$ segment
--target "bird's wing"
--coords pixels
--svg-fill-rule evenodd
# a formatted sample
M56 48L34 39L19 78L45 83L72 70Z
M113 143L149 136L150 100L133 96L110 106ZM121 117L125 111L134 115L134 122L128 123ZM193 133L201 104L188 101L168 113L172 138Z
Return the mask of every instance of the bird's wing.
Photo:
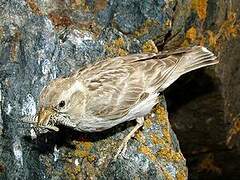
M135 105L147 98L149 94L146 90L149 86L149 85L153 83L159 85L156 81L167 76L168 72L175 66L176 58L172 56L167 56L167 52L159 54L152 53L144 54L135 54L122 57L117 57L103 61L97 62L78 72L78 76L84 81L84 85L88 88L91 97L90 97L86 107L86 112L98 117L106 119L115 119L120 118L127 114ZM165 57L164 61L160 60Z
M162 91L170 85L182 75L193 70L203 67L216 64L218 61L213 53L204 47L198 46L194 46L192 47L184 48L180 48L176 50L172 51L163 51L157 54L151 54L149 58L145 57L145 58L136 59L131 61L131 63L134 63L134 67L139 66L143 69L141 70L145 77L146 84L146 88L150 88L153 91L157 92ZM146 54L141 56L143 57L147 55ZM130 56L127 58L129 59L132 57Z
M90 96L86 109L87 112L99 117L106 119L115 119L123 117L125 115L137 104L148 97L148 93L156 93L165 89L178 78L183 74L192 70L209 65L215 64L215 56L209 51L201 47L191 47L189 48L184 48L173 51L166 51L156 54L152 53L148 54L135 54L123 57L118 57L98 62L77 73L78 76L83 80L86 87L88 88Z
M79 75L84 80L84 84L88 89L90 97L86 106L86 112L98 117L106 119L115 119L120 118L127 114L132 107L137 103L148 97L144 91L144 83L140 72L139 74L139 69L135 69L135 67L126 63L124 58L118 60L114 59L107 60L101 63L96 63L95 65L85 69Z

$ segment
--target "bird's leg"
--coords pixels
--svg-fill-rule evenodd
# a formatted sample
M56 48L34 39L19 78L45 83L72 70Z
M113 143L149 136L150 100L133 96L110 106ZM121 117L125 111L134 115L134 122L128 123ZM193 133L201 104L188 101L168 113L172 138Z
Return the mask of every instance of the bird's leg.
M122 143L118 149L118 150L114 158L114 160L116 160L120 153L121 154L125 154L125 153L127 149L127 144L128 142L138 129L142 127L144 122L144 117L140 117L142 118L138 118L136 119L137 123L136 125L124 139Z

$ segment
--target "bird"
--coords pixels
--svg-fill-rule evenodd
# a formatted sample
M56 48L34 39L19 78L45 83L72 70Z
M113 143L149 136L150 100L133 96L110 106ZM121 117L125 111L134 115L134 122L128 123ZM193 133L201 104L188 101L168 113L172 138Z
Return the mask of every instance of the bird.
M214 54L206 48L201 46L192 46L194 47L180 48L170 51L163 51L156 53L147 53L131 54L126 56L110 58L87 65L66 77L60 77L51 81L41 92L39 101L40 107L36 117L36 126L43 127L55 130L58 130L57 125L63 125L81 132L100 132L111 128L121 123L136 120L136 125L123 140L114 158L115 159L120 155L126 152L128 142L138 129L143 126L144 118L159 101L158 95L168 87L182 75L196 69L216 64L219 62Z

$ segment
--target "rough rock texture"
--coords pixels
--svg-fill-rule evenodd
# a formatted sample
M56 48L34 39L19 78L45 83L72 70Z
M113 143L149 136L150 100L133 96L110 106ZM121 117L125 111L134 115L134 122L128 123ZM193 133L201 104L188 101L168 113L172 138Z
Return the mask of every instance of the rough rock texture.
M59 76L68 74L76 69L94 61L110 57L137 52L157 52L156 44L163 47L168 37L180 32L184 32L184 25L189 9L187 5L190 1L162 0L155 1L129 0L103 0L97 1L73 0L69 1L51 0L1 0L0 5L0 54L1 106L0 127L1 131L0 142L0 179L93 179L97 178L106 179L127 179L131 178L152 179L186 179L187 171L185 160L180 151L177 139L168 122L165 101L161 99L162 104L156 108L154 117L149 117L145 122L144 128L129 144L126 158L120 158L114 163L112 159L122 139L132 127L134 122L117 127L103 133L91 134L75 132L62 126L59 133L51 132L37 136L28 124L24 124L20 120L23 116L35 114L38 108L38 98L40 90L51 80Z
M110 160L121 140L132 127L134 122L117 127L104 133L90 134L74 132L62 126L60 132L43 134L36 138L34 133L29 126L18 121L22 116L35 114L38 108L38 96L40 91L50 80L62 75L68 74L80 67L97 60L137 52L155 52L159 50L199 44L207 46L219 56L221 63L215 67L209 68L188 74L171 86L165 93L171 122L180 142L183 153L187 160L187 165L189 169L189 179L238 179L240 171L239 167L240 97L239 82L240 78L239 61L240 53L239 16L239 0L99 0L1 0L0 5L0 82L0 179L27 179L31 177L38 179L100 178L104 179L111 178L126 179L131 178L154 179L186 179L187 173L184 159L180 152L177 140L168 123L166 112L165 100L161 99L162 104L156 108L154 117L149 116L143 128L131 142L125 159L120 158L115 163Z
M239 87L240 75L240 66L239 64L240 54L239 50L240 46L240 36L239 32L240 22L240 17L239 0L233 0L229 1L223 0L219 1L211 0L194 0L191 4L191 17L186 25L185 34L184 38L174 42L186 46L192 44L200 44L210 47L219 57L220 63L214 68L209 68L191 73L183 77L169 88L165 93L171 122L180 142L182 151L187 160L187 165L189 169L189 179L239 179L240 173L239 163L240 159L239 153L240 111L240 91Z

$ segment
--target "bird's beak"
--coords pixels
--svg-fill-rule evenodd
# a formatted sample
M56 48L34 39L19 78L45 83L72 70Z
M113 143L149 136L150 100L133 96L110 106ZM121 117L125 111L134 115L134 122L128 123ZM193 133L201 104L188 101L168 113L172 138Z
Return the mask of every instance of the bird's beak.
M38 113L37 127L38 126L45 126L49 123L50 117L56 113L52 108L48 107L47 108L45 107L41 107Z

